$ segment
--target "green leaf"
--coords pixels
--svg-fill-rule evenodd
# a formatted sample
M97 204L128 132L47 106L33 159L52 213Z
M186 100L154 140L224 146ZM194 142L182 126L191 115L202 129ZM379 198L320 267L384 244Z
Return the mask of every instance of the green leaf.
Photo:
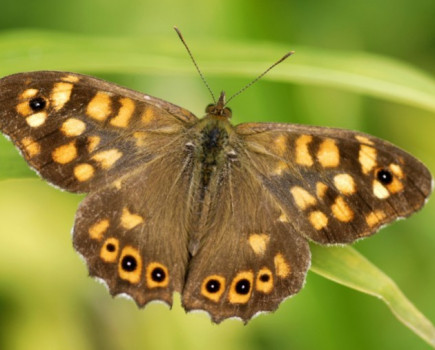
M435 328L431 323L405 296L393 281L379 269L353 248L348 246L344 247L324 247L312 244L311 246L312 256L312 262L311 271L331 280L364 293L377 297L386 303L393 313L401 322L433 347L435 348Z

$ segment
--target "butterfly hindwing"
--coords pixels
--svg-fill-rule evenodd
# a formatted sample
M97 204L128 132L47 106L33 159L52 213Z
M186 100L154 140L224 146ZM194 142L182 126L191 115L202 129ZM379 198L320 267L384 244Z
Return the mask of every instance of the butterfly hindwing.
M73 192L88 192L113 181L118 177L136 168L152 159L156 154L164 153L174 139L188 126L197 120L195 116L181 108L164 101L91 77L71 73L55 72L33 72L13 75L2 79L0 85L2 108L0 115L0 127L5 134L9 135L31 166L43 177L55 185Z
M323 244L348 243L376 232L379 227L398 218L407 216L421 208L431 191L432 179L428 170L420 161L390 143L368 135L347 130L288 124L270 124L240 124L236 129L244 140L248 156L262 182L280 203L289 218L296 218L293 222L299 233L310 239Z

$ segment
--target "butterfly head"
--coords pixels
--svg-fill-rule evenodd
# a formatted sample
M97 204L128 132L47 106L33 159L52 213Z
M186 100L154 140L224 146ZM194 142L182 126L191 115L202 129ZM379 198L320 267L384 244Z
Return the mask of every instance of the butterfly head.
M225 99L225 92L222 91L217 102L218 103L210 104L206 107L206 112L208 116L212 116L217 118L220 119L230 119L232 115L231 109L227 107L225 107L226 102Z

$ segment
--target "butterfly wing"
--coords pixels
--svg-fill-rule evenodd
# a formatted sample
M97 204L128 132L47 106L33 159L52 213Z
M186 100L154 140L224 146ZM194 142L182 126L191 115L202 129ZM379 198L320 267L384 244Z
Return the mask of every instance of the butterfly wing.
M85 258L91 275L103 279L108 285L112 295L123 293L130 294L140 307L157 298L171 305L173 290L180 291L183 285L187 258L187 232L182 219L188 217L184 202L190 188L188 164L184 146L186 142L185 130L197 121L196 117L188 111L164 101L90 77L71 73L55 72L34 72L11 75L0 80L0 100L2 104L0 115L0 129L11 138L29 163L41 176L57 186L73 192L90 192L81 204L77 213L73 235L74 247Z
M208 208L203 211L206 218L198 229L199 242L190 247L192 256L187 273L185 286L182 295L182 304L187 311L200 309L207 311L215 323L231 317L237 317L246 322L259 312L275 310L284 299L298 292L302 287L310 261L310 253L307 241L296 231L291 223L283 217L278 203L266 190L246 165L245 160L239 159L233 162L228 162L226 168L210 187L209 195L204 197L204 204ZM191 240L196 232L191 231Z
M0 100L2 104L0 115L0 129L10 137L32 167L44 178L55 185L73 192L87 192L113 182L120 174L132 171L172 147L171 143L189 126L196 122L197 118L188 111L164 101L92 77L71 73L49 71L14 74L0 80Z
M272 196L280 203L284 213L298 232L308 238L322 244L347 243L374 233L383 225L401 217L408 216L423 206L432 189L432 178L427 168L418 160L390 143L368 135L352 131L290 124L259 124L250 123L238 125L236 129L246 147L246 153L259 178Z

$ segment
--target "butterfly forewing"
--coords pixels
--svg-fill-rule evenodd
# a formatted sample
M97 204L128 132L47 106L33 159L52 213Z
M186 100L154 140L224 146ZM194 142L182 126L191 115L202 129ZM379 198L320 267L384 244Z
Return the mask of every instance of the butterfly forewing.
M243 124L238 126L237 130L246 144L246 153L258 177L279 202L297 230L308 238L323 244L348 243L376 232L381 225L409 215L422 207L431 191L432 181L431 175L425 166L415 158L389 143L368 135L346 130L298 125L269 123L271 124Z
M195 122L196 117L181 108L164 101L93 78L72 73L52 72L35 72L12 75L1 80L0 85L2 108L0 115L0 128L8 135L20 149L31 166L50 182L67 190L77 192L88 192L111 182L148 162L159 154L164 154L185 128Z

